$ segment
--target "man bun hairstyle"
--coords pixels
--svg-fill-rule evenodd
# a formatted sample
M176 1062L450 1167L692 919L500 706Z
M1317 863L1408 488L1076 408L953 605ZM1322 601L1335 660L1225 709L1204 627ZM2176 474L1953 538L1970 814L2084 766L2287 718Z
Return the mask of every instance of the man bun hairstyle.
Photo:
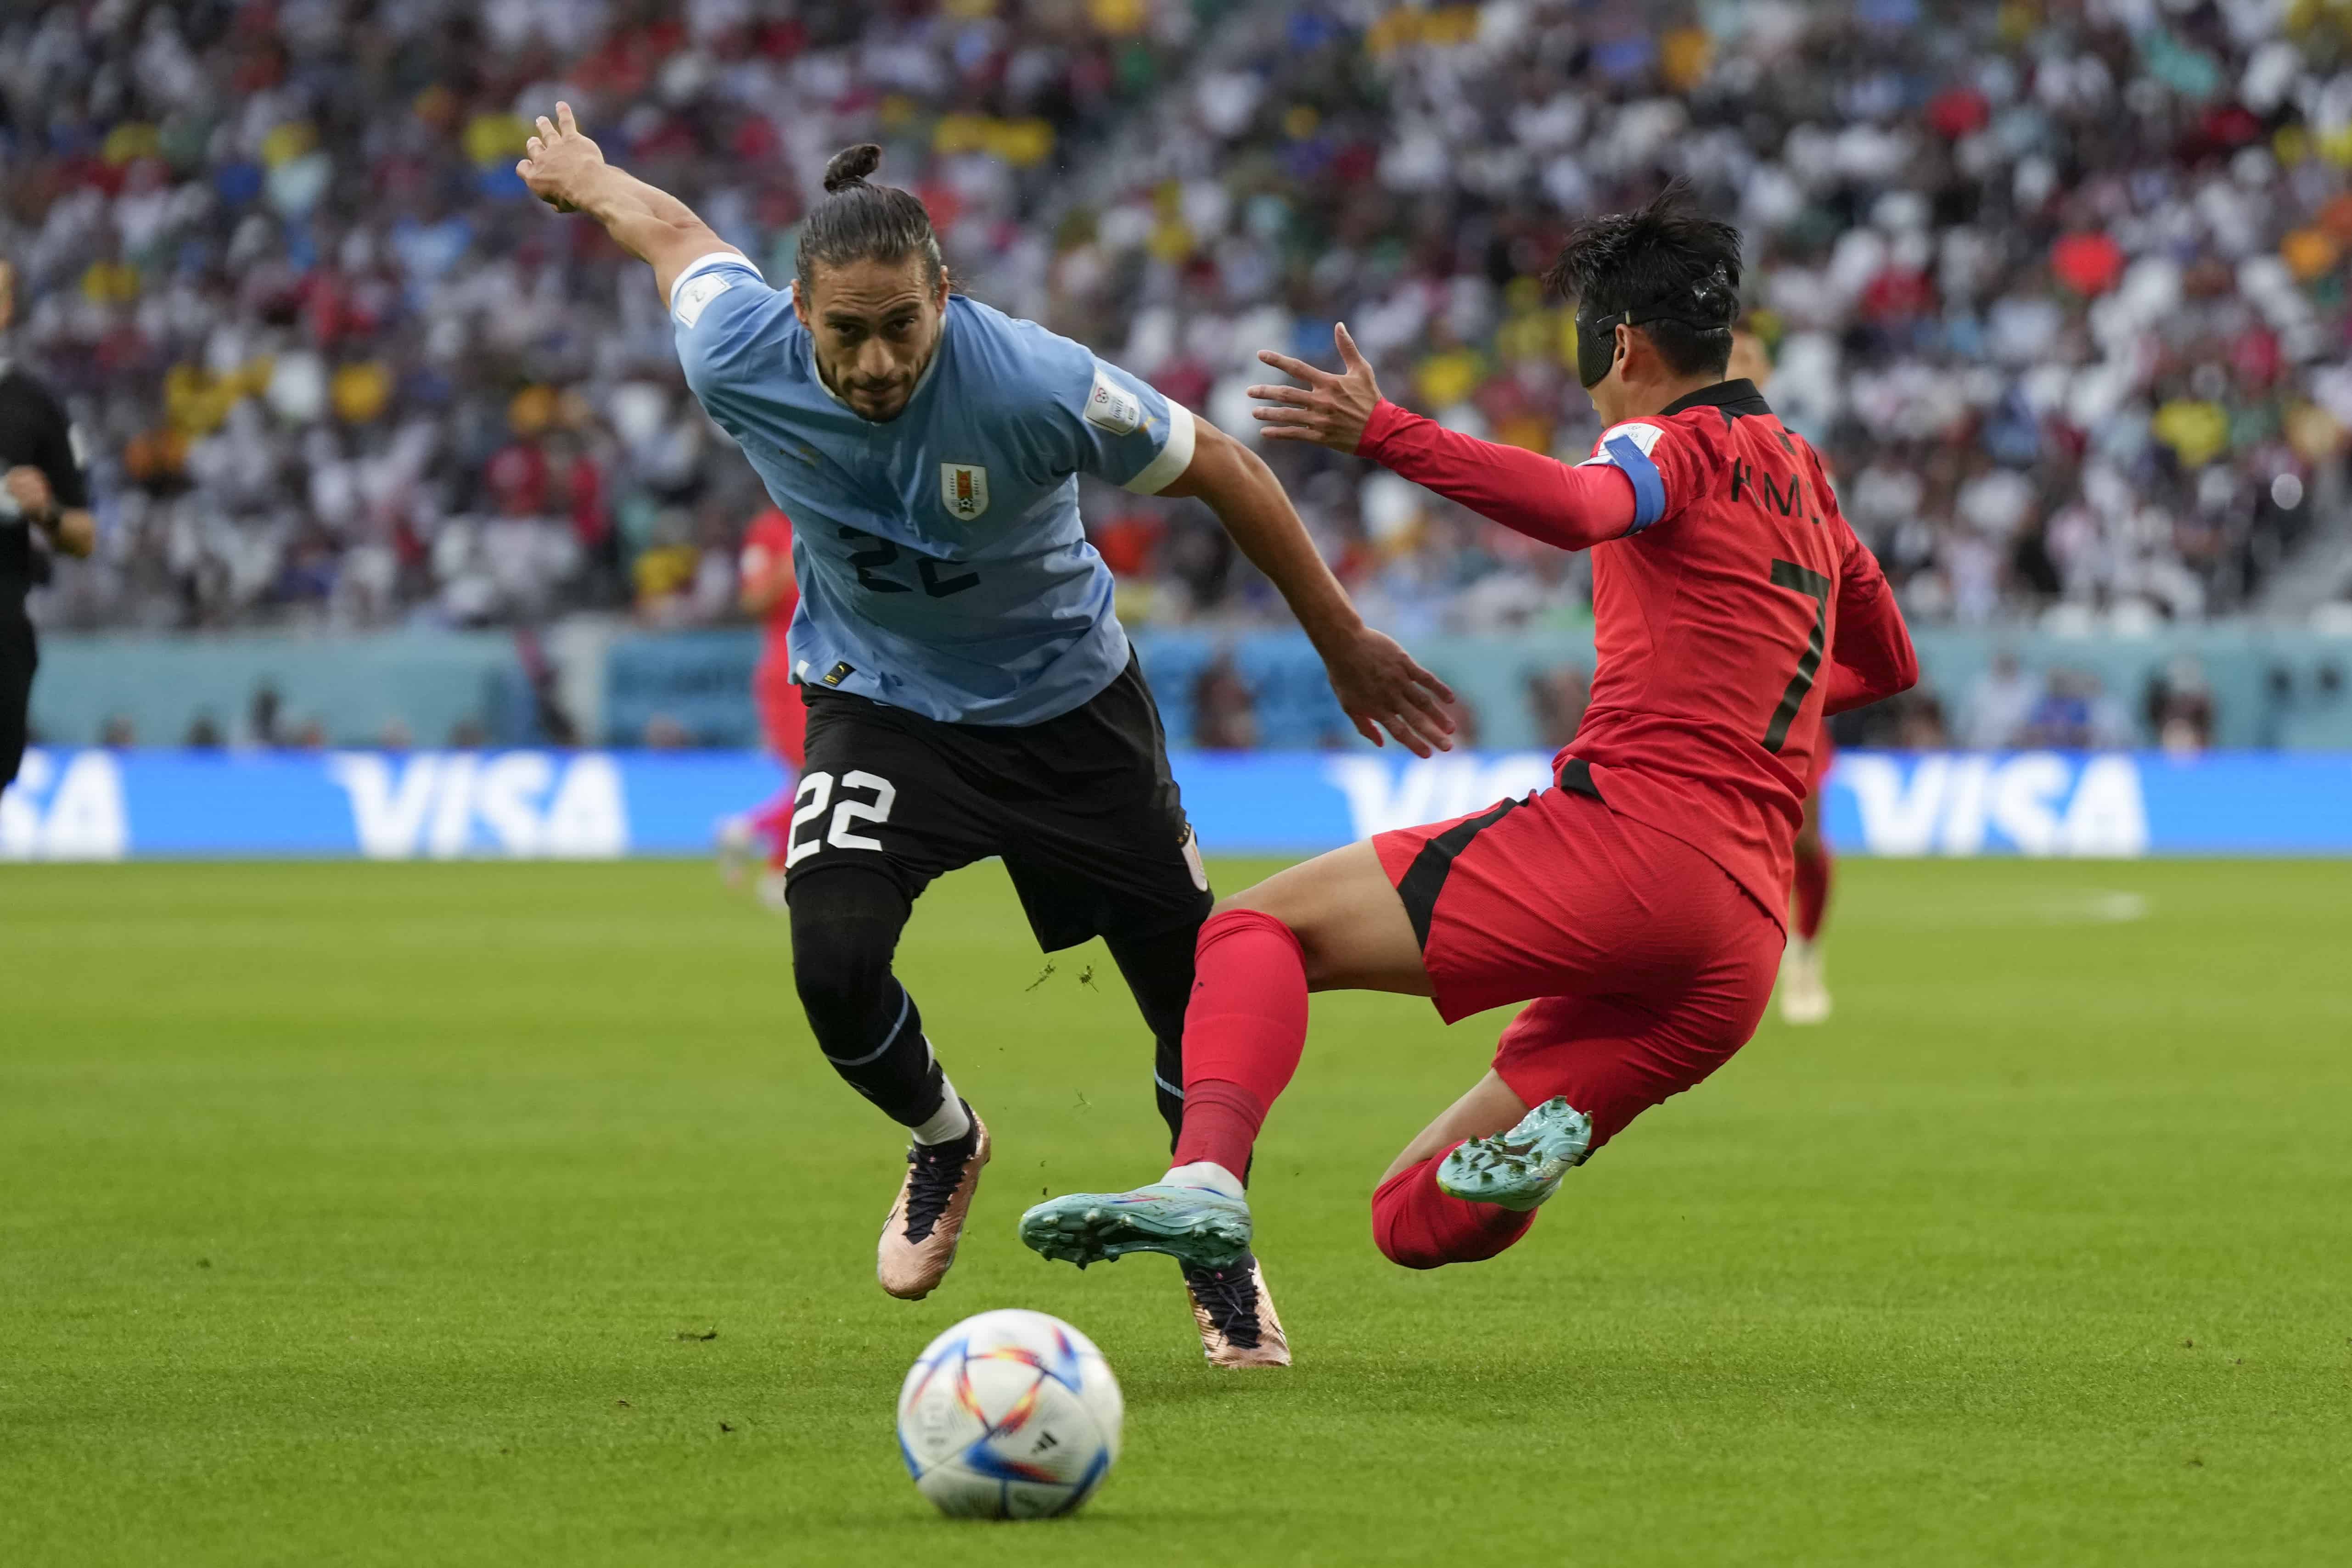
M1642 328L1676 374L1723 373L1731 352L1733 326L1740 315L1741 238L1736 226L1701 212L1686 182L1677 179L1640 209L1586 219L1572 231L1544 282L1577 305L1580 376L1589 387L1605 377L1613 356L1613 328L1620 323Z
M870 183L866 177L878 169L884 152L878 144L862 143L843 150L828 161L824 178L824 194L801 225L795 272L803 299L809 297L817 266L838 266L866 259L894 264L914 255L923 257L929 282L935 287L944 271L939 243L926 210L919 199L904 189Z
M863 143L844 150L830 158L824 175L824 187L827 193L835 193L850 185L865 183L865 177L877 170L884 152L878 144Z

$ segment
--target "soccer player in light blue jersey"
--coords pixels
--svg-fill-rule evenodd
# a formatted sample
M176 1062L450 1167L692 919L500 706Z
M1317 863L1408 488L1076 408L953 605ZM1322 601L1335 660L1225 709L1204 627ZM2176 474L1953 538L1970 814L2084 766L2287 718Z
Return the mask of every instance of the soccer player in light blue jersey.
M1322 657L1342 707L1368 738L1387 733L1420 755L1448 745L1447 688L1356 613L1269 469L1248 449L1081 345L953 292L925 210L908 193L868 183L881 149L864 145L837 155L800 234L796 277L782 290L674 198L609 165L562 104L540 121L518 172L542 200L587 213L656 271L689 385L795 523L793 561L803 597L788 642L809 706L806 757L790 830L785 870L797 988L820 1048L841 1076L911 1134L908 1169L878 1247L877 1277L890 1294L920 1299L945 1277L991 1146L987 1129L947 1078L891 959L914 899L936 875L989 855L1003 856L1041 946L1051 952L1102 935L1158 1042L1154 1083L1172 1139L1182 1121L1181 1033L1198 932L1213 899L1169 765L1159 716L1113 607L1113 579L1086 538L1076 499L1080 472L1140 493L1200 497L1285 596ZM1287 1344L1254 1257L1184 1275L1206 1355L1222 1365L1287 1365Z

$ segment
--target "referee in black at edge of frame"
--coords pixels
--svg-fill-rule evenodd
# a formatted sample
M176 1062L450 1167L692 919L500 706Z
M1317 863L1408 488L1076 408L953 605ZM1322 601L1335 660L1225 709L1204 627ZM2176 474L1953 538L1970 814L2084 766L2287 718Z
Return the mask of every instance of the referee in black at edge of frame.
M47 580L51 549L81 559L92 553L96 532L85 480L66 413L48 391L7 357L5 336L0 336L0 791L14 784L26 743L29 695L37 659L35 635L24 604L29 589ZM14 317L14 267L0 258L0 335L5 333Z

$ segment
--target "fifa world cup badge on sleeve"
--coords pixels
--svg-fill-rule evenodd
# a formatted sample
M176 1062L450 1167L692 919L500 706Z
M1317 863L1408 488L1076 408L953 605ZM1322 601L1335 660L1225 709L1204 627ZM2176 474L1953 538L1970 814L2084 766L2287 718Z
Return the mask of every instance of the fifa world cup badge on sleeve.
M1140 400L1131 392L1117 385L1104 371L1097 368L1085 408L1084 416L1087 421L1116 435L1131 434L1142 424L1143 413Z
M986 511L990 503L987 471L984 466L967 464L941 463L940 467L941 497L945 507L960 519L975 518Z
M709 302L732 287L732 281L719 272L705 272L691 278L677 287L672 308L676 317L685 328L692 329Z

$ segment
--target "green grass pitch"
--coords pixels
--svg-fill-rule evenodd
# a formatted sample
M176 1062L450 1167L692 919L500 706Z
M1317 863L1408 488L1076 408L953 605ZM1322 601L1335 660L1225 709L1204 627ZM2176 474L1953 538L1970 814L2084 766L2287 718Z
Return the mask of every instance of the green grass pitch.
M1446 1031L1419 1002L1319 998L1304 1071L1271 1121L1256 1181L1261 1249L1299 1356L1289 1374L1219 1375L1202 1366L1171 1265L1147 1257L1080 1274L1023 1251L1013 1221L1040 1193L1128 1185L1161 1168L1143 1030L1099 948L1041 959L993 866L950 878L922 902L901 959L943 1056L999 1139L956 1273L925 1303L887 1301L871 1281L874 1236L900 1170L900 1142L819 1061L793 1002L782 925L695 864L0 867L0 1563L1424 1563L1453 1552L1566 1563L2305 1563L2342 1560L2352 1506L2352 870L2316 863L1847 863L1831 935L1835 1021L1805 1032L1773 1023L1710 1084L1653 1113L1570 1184L1521 1247L1495 1263L1413 1275L1373 1251L1364 1200L1393 1150L1481 1071L1501 1014ZM1081 1517L1031 1526L943 1523L907 1482L890 1429L902 1370L935 1332L971 1312L1017 1303L1068 1317L1105 1347L1129 1400L1127 1456Z

